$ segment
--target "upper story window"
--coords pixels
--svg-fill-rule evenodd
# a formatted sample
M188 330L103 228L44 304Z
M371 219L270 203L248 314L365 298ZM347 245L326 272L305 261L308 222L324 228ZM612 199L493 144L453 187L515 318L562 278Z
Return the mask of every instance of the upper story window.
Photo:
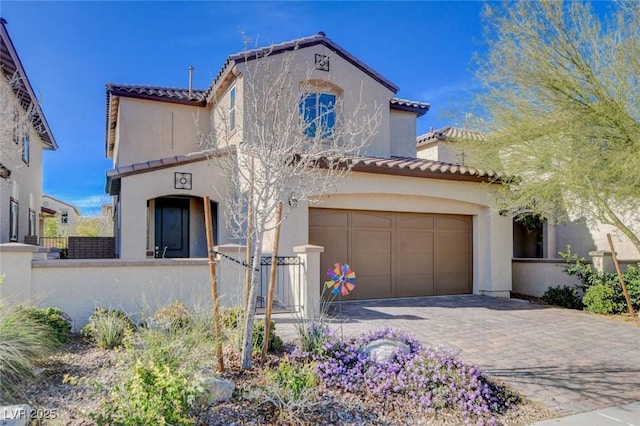
M235 130L236 124L236 87L234 86L230 89L229 96L229 131Z
M317 135L322 138L329 138L333 137L336 117L336 95L327 93L303 93L300 100L299 107L300 114L304 124L303 131L305 135L313 138Z
M67 210L62 210L60 220L61 224L68 224L69 219Z
M35 210L31 209L29 209L29 235L31 236L35 236L36 234L36 215Z
M22 141L23 141L22 150L22 158L24 162L28 165L30 160L30 145L29 134L28 129L25 129Z
M18 107L14 105L13 110L12 117L13 123L13 133L12 131L13 138L13 142L17 145L20 141L20 115L18 109Z

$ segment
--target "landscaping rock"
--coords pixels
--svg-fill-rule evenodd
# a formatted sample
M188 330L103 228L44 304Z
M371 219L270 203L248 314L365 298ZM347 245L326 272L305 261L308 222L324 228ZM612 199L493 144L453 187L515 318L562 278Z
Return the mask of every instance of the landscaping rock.
M216 377L210 370L206 369L201 372L196 374L195 378L197 386L201 387L203 391L202 397L203 401L206 405L211 405L215 403L227 401L231 399L236 386L233 382Z
M28 426L31 415L31 408L28 404L18 405L4 406L0 407L0 426Z
M382 338L382 339L374 340L368 343L363 349L369 356L372 360L379 363L391 361L395 358L397 353L409 354L411 351L409 346L401 341L393 339Z

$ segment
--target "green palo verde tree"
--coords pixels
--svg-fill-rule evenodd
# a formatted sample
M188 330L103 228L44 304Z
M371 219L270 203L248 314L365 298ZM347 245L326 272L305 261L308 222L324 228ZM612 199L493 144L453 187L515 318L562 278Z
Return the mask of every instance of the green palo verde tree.
M485 7L487 54L478 59L478 75L485 89L479 97L483 130L487 132L487 142L475 145L460 142L476 164L517 178L504 183L506 208L526 208L551 220L562 221L572 214L579 214L589 221L612 225L629 238L640 252L640 98L640 4L619 2L609 4L606 13L597 13L588 2L523 1Z

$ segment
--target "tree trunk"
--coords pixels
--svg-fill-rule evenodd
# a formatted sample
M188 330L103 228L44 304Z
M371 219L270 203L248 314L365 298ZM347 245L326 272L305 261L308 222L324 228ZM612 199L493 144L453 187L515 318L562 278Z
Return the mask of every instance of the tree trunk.
M254 247L253 260L251 264L251 285L249 289L247 308L245 314L245 318L244 331L242 343L241 369L250 369L252 358L252 338L256 304L257 292L257 287L259 283L260 273L260 264L262 252L262 245L263 231L259 231L265 227L261 226L256 228L256 239L254 242Z

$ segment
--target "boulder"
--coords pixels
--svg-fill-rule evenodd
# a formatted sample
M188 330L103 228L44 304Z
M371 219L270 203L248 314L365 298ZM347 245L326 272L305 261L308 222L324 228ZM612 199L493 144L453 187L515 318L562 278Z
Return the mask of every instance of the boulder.
M233 393L235 389L235 384L232 382L218 377L208 369L205 369L195 375L196 386L200 387L202 389L202 393L201 397L204 404L209 405L219 402L227 401L232 398Z
M396 358L397 353L409 354L411 351L410 346L400 340L385 338L370 341L363 349L373 361L379 363L391 361Z

